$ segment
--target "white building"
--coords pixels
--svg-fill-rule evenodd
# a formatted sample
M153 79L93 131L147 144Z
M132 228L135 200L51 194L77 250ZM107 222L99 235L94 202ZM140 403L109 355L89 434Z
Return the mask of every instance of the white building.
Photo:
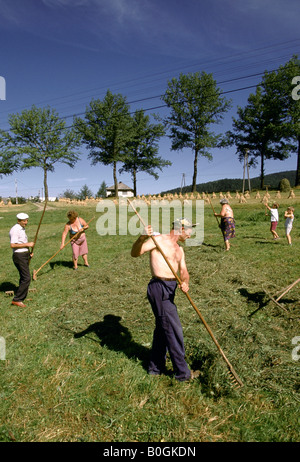
M121 182L119 182L118 185L118 197L132 197L134 196L134 192L133 189ZM106 188L106 197L113 196L115 195L115 185Z
M57 197L55 196L49 196L48 199L49 202L53 202L57 200ZM39 199L42 203L43 202L45 201L45 197L39 197Z

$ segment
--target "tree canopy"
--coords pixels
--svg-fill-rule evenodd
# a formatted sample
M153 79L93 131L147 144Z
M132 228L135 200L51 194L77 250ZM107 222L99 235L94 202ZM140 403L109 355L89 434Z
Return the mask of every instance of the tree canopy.
M118 196L117 162L122 162L125 157L125 149L131 135L131 120L128 105L125 97L120 94L113 94L108 90L103 100L92 100L85 113L85 119L75 118L74 123L75 128L90 151L88 156L91 160L93 165L100 163L113 166L113 176L116 196Z
M221 96L221 92L211 74L197 72L193 74L180 74L179 79L174 78L168 82L168 87L162 98L163 100L171 110L171 114L165 118L165 124L170 130L170 137L172 141L172 150L181 150L184 148L191 148L194 152L194 169L192 185L193 192L196 192L197 174L197 166L199 156L205 157L211 160L212 156L210 150L221 145L222 135L214 133L210 126L220 123L223 118L224 114L230 107L231 103Z
M45 199L48 199L48 193L47 174L54 171L55 164L60 163L64 163L73 168L78 158L75 148L78 146L78 137L72 129L67 129L65 125L65 121L60 118L57 112L49 107L43 108L39 108L32 106L30 110L25 110L20 114L11 114L8 119L10 127L9 131L0 130L1 159L0 164L2 174L10 174L17 170L23 170L35 167L42 168L44 175L44 183Z
M281 66L275 71L265 73L262 84L266 94L266 97L276 103L277 109L280 112L281 122L278 127L282 139L282 143L287 152L292 153L297 153L296 186L300 185L300 103L299 101L300 97L297 92L297 88L300 89L297 85L300 81L300 61L297 56L293 56L286 64Z
M165 133L164 126L161 124L151 124L149 116L145 115L143 110L138 110L133 114L131 121L131 137L126 146L125 153L126 155L119 173L126 171L131 173L133 183L134 195L135 197L137 194L137 172L142 171L148 173L157 179L158 175L156 169L162 170L163 167L171 165L170 161L165 160L158 156L158 141Z
M237 118L233 118L233 127L232 131L227 132L228 138L230 143L235 145L240 160L244 160L245 150L248 149L248 157L251 165L257 165L260 158L260 174L261 182L260 187L264 188L265 162L266 159L286 160L292 152L296 151L296 145L298 145L298 160L296 184L299 184L299 164L300 128L299 124L300 116L300 107L299 102L293 101L292 94L293 89L292 82L295 73L300 73L300 68L299 61L295 56L287 64L272 72L265 72L261 82L257 87L255 93L251 93L248 98L248 103L244 108L238 107Z

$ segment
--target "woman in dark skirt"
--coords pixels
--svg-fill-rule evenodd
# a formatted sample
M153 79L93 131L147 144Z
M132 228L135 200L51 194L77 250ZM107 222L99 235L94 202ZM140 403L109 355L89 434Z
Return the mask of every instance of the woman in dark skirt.
M222 206L221 212L219 214L215 213L215 216L220 216L221 218L221 224L220 226L223 234L225 245L225 249L227 252L230 248L230 244L229 239L236 237L235 236L235 223L233 211L229 204L227 199L225 198L220 200L220 203Z

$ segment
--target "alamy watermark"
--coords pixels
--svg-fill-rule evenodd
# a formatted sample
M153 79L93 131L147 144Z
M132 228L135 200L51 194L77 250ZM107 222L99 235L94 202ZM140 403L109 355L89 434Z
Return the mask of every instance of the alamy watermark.
M5 340L1 335L0 338L0 360L5 360L6 358L6 344Z
M6 82L4 77L0 76L0 100L6 100Z
M297 345L292 351L292 358L294 361L298 361L300 358L300 353L297 352L300 352L300 336L297 336L292 339L292 343L293 345Z
M99 235L127 235L136 236L143 233L144 226L151 225L155 233L168 234L172 226L172 222L178 218L184 218L189 220L193 224L197 224L192 229L193 231L191 237L186 241L186 245L191 246L196 246L201 245L204 239L204 200L187 201L181 202L180 200L152 201L148 204L143 200L136 199L131 202L139 215L136 214L129 204L121 199L116 202L112 201L104 201L97 204L96 211L103 214L98 218L96 225L96 229Z
M292 80L292 85L296 85L294 89L293 87L292 94L292 99L298 101L300 98L300 76L295 76Z

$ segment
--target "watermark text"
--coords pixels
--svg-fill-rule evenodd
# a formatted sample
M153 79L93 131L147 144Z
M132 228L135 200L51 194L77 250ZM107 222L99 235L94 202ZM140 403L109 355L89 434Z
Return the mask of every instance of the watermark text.
M5 340L1 335L0 338L0 360L5 360L6 358L6 344Z
M179 218L185 218L195 225L191 237L186 241L186 245L191 246L201 245L204 239L204 200L188 201L181 202L180 200L164 201L151 201L150 205L142 200L133 200L132 204L139 215L139 217L129 204L119 199L116 203L112 201L98 202L96 211L102 213L98 219L96 225L96 229L99 235L126 235L137 236L143 233L144 226L151 225L155 233L168 234L172 226L173 221Z
M292 351L292 358L294 361L298 361L300 358L300 353L297 352L300 352L300 336L297 336L292 339L292 343L293 345L297 345Z
M296 101L298 101L300 98L300 76L295 76L292 80L292 85L296 85L295 86L292 91L292 99Z
M0 100L6 100L6 82L4 77L0 76Z

